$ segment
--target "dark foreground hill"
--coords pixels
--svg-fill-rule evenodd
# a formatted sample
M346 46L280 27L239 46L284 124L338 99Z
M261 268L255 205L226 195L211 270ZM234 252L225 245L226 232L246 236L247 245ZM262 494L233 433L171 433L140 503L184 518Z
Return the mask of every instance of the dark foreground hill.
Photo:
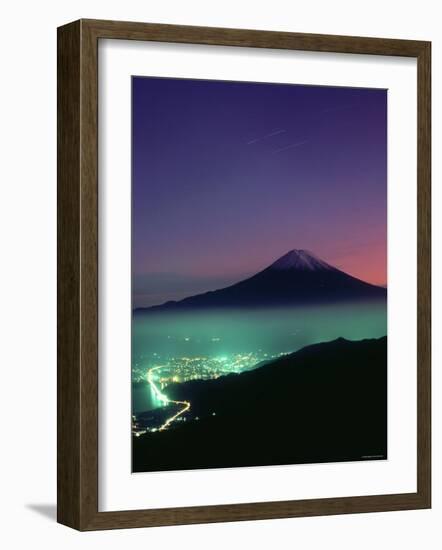
M171 398L191 401L192 417L173 428L133 439L133 471L144 471L249 466L379 459L387 458L387 337L379 339L365 340L354 342L341 339L307 347L255 370L237 375L228 375L217 380L197 381L169 386L166 391Z
M145 309L141 308L136 310L137 313L147 313L161 311L177 311L210 308L246 308L312 304L339 303L344 301L379 300L385 299L387 293L386 288L373 285L352 276L325 262L306 250L292 250L266 268L253 276L228 287L185 298L180 301L172 301Z

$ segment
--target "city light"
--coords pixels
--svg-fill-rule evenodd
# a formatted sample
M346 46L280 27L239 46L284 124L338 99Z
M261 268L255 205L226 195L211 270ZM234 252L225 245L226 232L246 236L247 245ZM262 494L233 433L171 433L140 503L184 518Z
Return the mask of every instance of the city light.
M153 365L143 365L143 361L135 363L132 375L135 382L147 381L160 407L177 406L178 410L174 409L166 419L167 409L164 409L165 414L157 414L155 418L143 423L143 430L138 427L136 414L133 420L133 434L138 437L143 433L167 430L176 421L183 421L191 419L188 415L192 404L188 401L179 401L171 399L166 393L169 385L185 383L190 381L216 379L229 374L238 374L254 368L260 364L285 354L284 352L273 355L261 350L253 352L226 354L214 356L197 356L161 357L157 352L151 354ZM213 411L213 416L217 415Z

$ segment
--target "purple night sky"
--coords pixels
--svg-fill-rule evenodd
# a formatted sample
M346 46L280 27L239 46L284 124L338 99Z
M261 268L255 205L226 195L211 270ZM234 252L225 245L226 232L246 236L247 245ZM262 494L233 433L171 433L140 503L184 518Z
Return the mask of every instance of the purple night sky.
M133 306L147 306L226 286L259 271L290 250L296 248L308 249L326 261L355 276L376 284L386 284L387 176L387 90L254 83L133 77Z

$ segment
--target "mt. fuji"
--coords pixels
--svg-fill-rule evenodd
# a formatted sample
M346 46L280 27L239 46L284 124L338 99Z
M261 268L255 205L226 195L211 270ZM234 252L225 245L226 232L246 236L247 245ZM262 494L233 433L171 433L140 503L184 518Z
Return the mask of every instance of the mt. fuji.
M387 289L363 281L352 276L327 263L308 251L295 249L288 252L263 270L253 276L228 287L188 297L179 301L172 301L145 309L141 308L137 312L168 311L219 308L278 307L285 306L379 300L386 299Z

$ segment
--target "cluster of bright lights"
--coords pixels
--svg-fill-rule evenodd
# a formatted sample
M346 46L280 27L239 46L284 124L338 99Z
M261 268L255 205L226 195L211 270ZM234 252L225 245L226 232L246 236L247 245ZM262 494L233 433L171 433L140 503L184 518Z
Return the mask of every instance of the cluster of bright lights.
M154 380L154 374L153 376L154 371L158 370L162 368L160 365L149 370L147 375L147 379L157 399L163 403L165 405L167 405L170 401L168 397L163 393L161 391L156 384Z
M152 357L156 364L147 369L146 377L146 367L142 368L141 364L135 364L133 371L133 381L147 380L159 407L171 405L177 405L179 410L169 417L158 427L134 430L134 434L138 436L147 431L161 431L167 429L175 420L186 421L186 413L190 410L191 406L190 402L172 400L164 391L171 383L180 383L195 380L215 379L231 373L240 373L252 369L262 362L284 355L284 352L273 355L259 351L247 353L225 354L210 357L204 356L160 357L159 353L153 353Z
M156 397L165 405L173 404L181 406L177 413L166 419L166 421L159 427L159 431L161 431L168 428L172 422L182 416L186 412L190 409L190 402L186 401L182 401L172 400L159 389L154 380L154 372L162 369L162 366L157 366L148 370L147 379L154 392ZM155 432L155 429L150 430Z

